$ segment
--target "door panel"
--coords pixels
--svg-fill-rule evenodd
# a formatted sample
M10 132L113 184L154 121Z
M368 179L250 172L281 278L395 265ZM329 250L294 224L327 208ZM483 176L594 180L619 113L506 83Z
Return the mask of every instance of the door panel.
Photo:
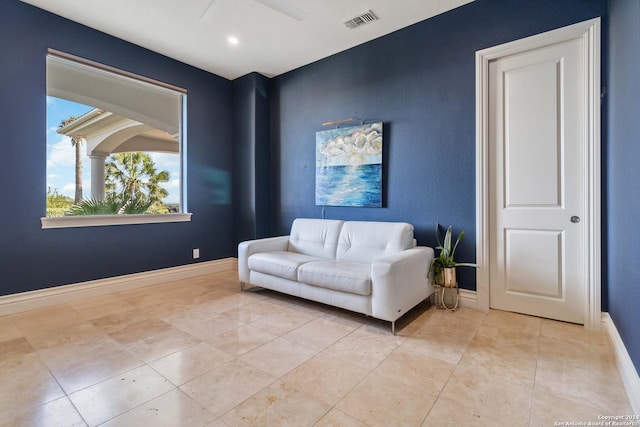
M505 252L506 259L504 263L506 267L505 276L506 292L512 294L519 294L523 296L543 297L559 299L564 299L563 248L563 232L544 230L522 230L506 229Z
M578 323L584 322L584 229L582 224L569 221L572 216L584 217L584 172L585 136L583 132L585 120L585 81L582 45L578 39L496 59L489 63L489 175L490 242L490 307Z
M558 78L560 63L556 60L517 69L504 71L505 123L505 199L506 207L523 206L558 206L560 202L559 183L561 161L560 119L559 114L561 107L558 95L561 83Z

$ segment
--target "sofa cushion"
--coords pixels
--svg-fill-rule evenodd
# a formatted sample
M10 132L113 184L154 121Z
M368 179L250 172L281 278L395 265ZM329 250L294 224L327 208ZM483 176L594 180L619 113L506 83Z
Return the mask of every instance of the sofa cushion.
M248 259L248 266L250 270L292 280L297 280L297 268L305 263L317 260L318 258L293 252L283 251L272 251L270 252L262 252L251 255Z
M330 259L335 259L339 235L344 221L338 220L315 219L305 218L298 218L293 221L289 238L289 251L312 256Z
M371 294L371 265L364 263L344 262L332 260L323 260L306 263L302 265L298 268L298 281L313 286L366 296Z
M360 262L370 263L379 258L412 248L415 244L413 236L413 226L407 223L354 221L344 223L339 238L336 259L341 261Z

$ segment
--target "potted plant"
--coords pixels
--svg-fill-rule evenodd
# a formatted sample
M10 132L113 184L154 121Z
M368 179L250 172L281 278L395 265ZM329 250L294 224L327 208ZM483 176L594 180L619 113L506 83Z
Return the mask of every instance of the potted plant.
M464 237L464 231L460 232L454 244L452 246L452 226L448 227L441 242L440 237L440 224L436 224L436 238L439 245L435 248L440 250L439 254L433 261L430 268L434 282L438 285L446 287L457 287L456 270L457 266L477 267L477 265L472 263L459 263L454 260L454 255L459 243Z

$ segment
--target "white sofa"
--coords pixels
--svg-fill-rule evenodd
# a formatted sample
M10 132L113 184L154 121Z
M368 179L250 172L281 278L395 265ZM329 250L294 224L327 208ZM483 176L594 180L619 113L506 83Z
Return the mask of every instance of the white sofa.
M412 225L407 223L351 221L300 218L293 221L290 235L242 242L238 248L238 272L242 290L249 284L277 291L353 311L391 322L392 333L395 333L395 321L416 305L430 296L434 290L428 277L428 271L434 255L433 248L416 246Z

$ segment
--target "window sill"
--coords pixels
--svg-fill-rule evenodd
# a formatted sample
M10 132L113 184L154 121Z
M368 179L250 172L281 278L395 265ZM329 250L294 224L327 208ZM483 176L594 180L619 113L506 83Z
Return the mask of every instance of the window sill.
M173 214L146 214L114 215L95 215L79 216L57 217L45 217L41 218L42 229L59 228L86 227L102 226L157 223L180 222L187 222L191 221L192 213L175 213Z

